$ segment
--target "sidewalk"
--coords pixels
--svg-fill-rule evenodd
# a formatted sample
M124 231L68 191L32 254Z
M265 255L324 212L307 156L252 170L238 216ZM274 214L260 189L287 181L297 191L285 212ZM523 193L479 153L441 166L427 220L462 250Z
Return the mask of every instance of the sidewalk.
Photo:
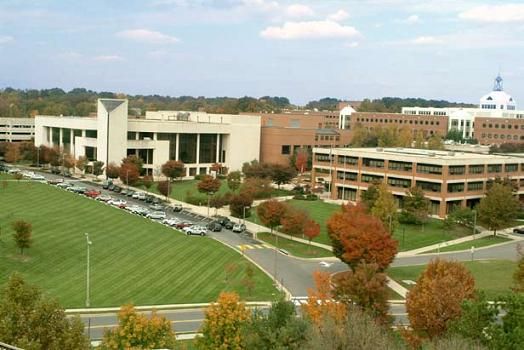
M386 276L387 280L387 283L388 287L394 291L405 299L407 295L408 291L409 290L405 288L397 282L392 279L388 276Z

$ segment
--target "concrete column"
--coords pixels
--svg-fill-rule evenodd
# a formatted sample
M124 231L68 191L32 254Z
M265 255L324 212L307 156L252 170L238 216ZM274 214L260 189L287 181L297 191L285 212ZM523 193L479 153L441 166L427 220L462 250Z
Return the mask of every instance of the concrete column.
M86 136L86 131L84 128L82 131L82 137L85 138Z
M216 162L219 163L220 163L220 134L217 134L216 151Z
M62 150L63 148L63 129L61 128L59 128L59 146Z
M75 150L74 129L70 129L70 152L76 159Z
M178 132L176 135L176 139L175 156L175 160L179 161L179 138L180 134Z
M196 154L196 164L199 164L200 162L199 156L200 148L200 133L197 134L197 138L196 143L197 143Z

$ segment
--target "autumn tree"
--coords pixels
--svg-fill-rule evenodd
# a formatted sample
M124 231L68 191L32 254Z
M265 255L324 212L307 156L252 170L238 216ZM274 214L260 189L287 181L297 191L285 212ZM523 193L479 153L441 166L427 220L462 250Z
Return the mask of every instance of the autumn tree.
M244 304L240 302L237 293L221 292L216 303L212 304L206 309L204 322L201 330L202 336L196 339L196 349L215 350L237 350L244 349L243 342L242 327L249 318L249 313Z
M242 332L244 341L243 345L245 349L269 350L278 349L301 350L308 336L310 329L309 323L302 318L297 317L295 305L291 301L280 300L273 303L267 312L261 310L255 309L251 318L245 325Z
M245 270L245 275L243 279L242 280L242 284L246 289L248 293L249 296L251 297L256 285L256 281L254 277L255 273L255 271L252 265L253 264L247 264Z
M449 322L458 318L461 314L461 305L464 300L473 298L474 294L475 281L472 275L462 263L438 259L434 259L429 263L424 271L418 279L416 285L409 291L406 301L406 308L411 327L418 336L431 339L440 336L446 332Z
M152 176L143 176L141 182L142 180L142 184L146 189L150 189L154 182Z
M440 136L436 134L435 134L430 137L429 138L427 142L427 148L431 150L444 150L444 145Z
M288 209L287 205L285 203L274 200L269 200L260 204L257 208L257 214L260 220L263 225L270 228L272 233L275 228L280 225L282 220L286 213Z
M242 184L240 188L240 192L247 193L254 198L258 199L262 198L266 198L270 196L273 190L270 179L265 178L246 178Z
M353 271L360 262L373 263L377 263L380 271L385 270L392 262L397 252L398 243L385 228L382 222L377 218L366 213L365 207L361 205L343 205L340 211L332 215L327 223L329 236L332 243L334 255L349 266Z
M115 179L119 177L120 173L120 167L119 167L114 163L109 163L107 167L106 168L106 173L107 177L111 179Z
M366 191L362 191L361 193L360 200L361 202L365 207L368 212L372 212L371 211L375 205L376 200L377 201L379 194L379 188L380 182L372 182L368 187Z
M84 325L78 316L69 318L64 311L56 301L48 298L36 287L25 282L21 275L15 273L10 276L0 295L0 338L2 342L25 349L40 349L85 350L90 349L90 344L84 333Z
M87 165L88 160L87 159L85 156L79 156L77 160L76 161L76 168L77 168L83 173Z
M342 322L346 316L346 306L341 303L333 303L334 297L330 281L330 275L328 272L320 271L316 271L313 273L313 277L315 284L315 288L308 289L308 298L307 303L301 305L303 313L315 326L320 327L326 319L331 318L336 322Z
M398 146L401 147L408 147L408 148L412 146L413 139L413 135L411 130L409 127L405 126L399 130L398 141Z
M63 157L62 162L62 167L68 170L75 167L75 163L76 161L74 157L70 154L69 153L65 153L61 156ZM62 169L63 171L65 170L63 169Z
M378 321L383 324L389 324L391 320L388 315L389 306L388 301L388 295L387 278L385 273L379 271L379 266L375 263L368 264L362 263L356 266L355 271L351 270L338 274L334 280L335 289L334 290L335 298L347 305L355 305L359 307L364 311L368 312Z
M172 188L170 181L166 180L168 181L162 181L158 182L157 187L158 190L160 194L164 195L166 198L166 200L170 196Z
M18 220L12 223L12 227L15 232L13 234L13 238L17 246L20 250L21 255L23 255L23 250L31 247L32 241L32 225L24 220Z
M416 186L410 189L406 194L403 199L403 209L401 214L401 218L402 222L413 224L421 224L427 221L429 213L430 201L425 196L423 191L420 187Z
M156 311L152 311L150 318L143 314L136 311L133 305L123 305L118 314L118 327L105 330L102 342L99 348L103 350L136 349L148 349L171 348L175 347L175 334L172 328L171 323L167 318L157 315Z
M136 155L130 155L122 159L122 166L126 164L130 164L134 165L139 173L139 175L142 174L143 170L143 166L144 162L141 158Z
M134 186L138 181L140 177L140 173L137 167L134 163L130 162L126 163L122 163L122 164L119 169L119 177L121 181L127 185L129 185Z
M172 180L180 178L184 176L186 171L184 163L180 161L173 160L169 160L161 166L161 170L162 174Z
M309 243L308 248L308 253L311 245L311 241L315 238L320 234L320 225L316 222L314 220L310 219L305 223L304 232L304 236L308 239Z
M524 292L524 252L523 247L519 245L517 249L520 257L517 263L517 266L513 274L513 287L512 289L516 292Z
M486 196L482 198L478 206L478 214L480 223L490 230L493 230L495 236L497 230L506 226L508 222L510 222L514 219L519 208L519 201L513 196L511 188L495 182L492 187L487 191Z
M279 189L282 184L286 184L290 182L296 175L296 170L290 166L286 165L276 164L274 164L270 167L272 168L271 174L271 178L278 186Z
M247 218L250 214L250 209L253 202L253 198L247 193L241 193L236 195L232 195L229 202L229 208L232 216L239 218L241 218L245 215Z
M273 169L271 165L267 163L260 163L256 160L252 160L254 161L244 163L242 167L242 172L247 178L251 178L270 179L272 175Z
M209 175L204 175L201 179L197 186L199 192L208 194L209 195L218 192L221 186L221 182L220 180Z
M229 204L230 199L231 197L231 193L227 193L223 195L217 194L216 194L210 198L209 203L209 204L211 208L215 208L215 215L217 212L217 210Z
M93 175L97 176L97 177L103 173L104 164L105 163L100 161L96 161L94 162L93 163Z
M385 227L389 229L390 233L393 233L395 228L398 223L397 214L398 209L394 198L391 192L389 191L385 182L384 182L379 185L378 190L378 196L372 209L371 210L371 214L381 220Z
M231 191L235 191L240 187L241 183L241 172L239 171L232 171L234 172L230 172L227 176L227 184L229 188Z
M282 231L287 234L293 236L303 236L305 231L306 225L310 220L310 218L308 214L305 210L293 208L294 207L287 206L285 213L281 219Z
M6 149L4 157L5 161L9 163L15 163L19 161L21 157L19 145L16 143L11 142L6 145Z
M301 149L296 153L295 158L295 166L297 170L301 173L308 169L307 168L309 156L307 150L303 149Z

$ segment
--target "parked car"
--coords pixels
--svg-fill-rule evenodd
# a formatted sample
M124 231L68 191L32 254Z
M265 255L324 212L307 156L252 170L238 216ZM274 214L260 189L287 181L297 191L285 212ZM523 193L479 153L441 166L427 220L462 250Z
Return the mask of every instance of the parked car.
M232 229L233 232L240 233L245 231L246 229L246 228L245 224L235 224Z
M136 198L134 194L133 197L134 198L144 201L145 201L146 198L146 194L144 192L140 192L136 194Z
M221 232L222 230L222 225L219 223L215 221L216 222L212 222L207 225L207 229L213 232Z
M100 191L93 189L88 189L88 190L84 192L84 196L85 195L88 197L93 198L93 199L98 197L101 193Z
M186 234L187 235L196 235L205 236L207 232L207 230L205 227L198 225L194 225L187 227L183 228L183 230Z
M11 168L6 172L9 174L16 174L21 172L21 170L17 168Z
M74 186L69 187L68 190L72 192L80 194L84 194L85 193L87 189L85 187L79 186L74 185Z
M166 214L164 212L158 211L153 211L155 212L151 212L146 215L147 218L152 219L158 220L162 220L166 218Z
M54 174L59 174L61 173L59 168L57 167L52 167L51 169L51 173Z
M33 174L34 175L36 174L33 172L28 171L24 171L21 173L24 178L28 178L28 179L32 178Z
M176 212L181 212L183 210L183 206L180 204L174 204L172 207L173 211Z
M113 191L117 193L120 193L122 190L123 189L119 186L114 186Z
M163 211L166 209L161 205L157 204L153 204L149 206L150 209L154 211Z
M101 195L97 197L96 196L96 200L104 202L107 202L111 200L112 198L112 197L106 194L103 194Z
M129 197L136 198L134 197L133 197L135 193L136 192L132 190L128 190L126 195Z
M115 187L115 185L111 183L107 186L107 188L109 191L113 191Z
M147 203L151 203L153 202L154 196L150 195L145 195L145 202Z
M121 190L120 194L126 196L127 195L127 191L129 190L126 189L122 189L122 192Z
M229 219L229 218L222 216L216 216L216 221L223 226L225 226L227 222L231 221Z
M186 221L182 221L180 222L175 225L177 229L182 229L186 227L192 226L193 224L193 223Z
M124 200L120 199L112 199L107 202L108 204L121 208L125 208L127 204L128 203Z
M126 207L126 209L135 214L144 216L148 214L149 212L146 208L136 205L132 206Z
M524 234L524 227L518 227L520 228L515 228L513 229L513 233L518 234Z
M51 179L47 180L47 183L53 185L57 185L64 182L62 178L58 178L54 179Z
M171 218L167 219L167 218L163 220L162 219L162 223L173 227L177 225L180 221L180 220L175 218Z
M72 184L68 182L63 182L63 181L59 183L58 182L57 187L58 187L66 189L73 186Z
M31 176L31 180L40 181L45 181L46 179L43 175L39 174L32 173L34 174Z
M112 183L112 181L108 180L106 181L104 181L102 187L104 189L108 189L109 187Z
M232 230L235 225L235 223L231 221L227 221L223 227L227 229Z

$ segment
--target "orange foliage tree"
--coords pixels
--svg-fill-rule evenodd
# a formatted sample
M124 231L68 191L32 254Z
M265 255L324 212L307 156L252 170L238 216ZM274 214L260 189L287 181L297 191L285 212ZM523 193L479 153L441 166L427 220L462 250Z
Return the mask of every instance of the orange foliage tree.
M435 338L445 333L447 329L448 322L458 318L461 314L461 304L466 299L472 299L474 295L475 282L473 277L463 264L459 262L435 259L428 264L425 270L419 278L416 285L411 289L407 296L406 303L406 307L410 324L415 334L421 337Z
M140 177L140 174L138 169L136 165L132 163L124 163L120 166L119 171L119 177L121 181L127 185L132 185L136 184Z
M245 307L244 303L239 302L239 296L233 292L222 292L219 296L217 302L208 307L205 314L205 319L201 330L202 336L196 340L196 347L199 349L209 349L238 350L243 349L243 343L242 328L249 317L249 312Z
M308 160L308 154L306 150L301 150L300 150L296 153L295 164L297 170L301 173L303 173L305 169L306 171Z
M306 222L304 229L304 234L308 239L309 243L308 250L309 251L311 245L311 241L320 234L320 225L316 222L311 219Z
M308 289L308 299L307 303L302 305L303 313L310 319L314 325L320 327L328 317L336 322L343 322L346 316L346 307L344 304L335 302L333 298L332 290L330 280L330 275L328 272L320 271L314 271L313 276L315 283L315 289Z
M328 221L328 233L332 243L334 254L342 261L349 265L353 271L360 262L375 263L378 265L378 271L383 271L391 264L397 252L398 243L384 227L382 222L378 219L366 213L365 207L360 205L343 205L341 211L334 214Z
M202 177L200 181L197 185L198 191L202 193L210 194L218 192L221 186L221 181L209 175L206 175Z
M282 231L292 236L299 236L304 234L305 226L310 219L308 214L306 211L290 207L289 206L281 220Z
M154 310L150 318L143 314L137 313L132 305L124 305L119 312L118 317L118 327L106 330L104 334L100 349L104 350L133 349L173 348L175 345L175 334L171 326L171 322L164 317L158 316Z
M257 213L259 218L263 225L270 228L272 233L274 228L281 224L282 219L286 213L287 209L288 209L286 204L282 202L275 200L269 200L260 204L257 208Z

